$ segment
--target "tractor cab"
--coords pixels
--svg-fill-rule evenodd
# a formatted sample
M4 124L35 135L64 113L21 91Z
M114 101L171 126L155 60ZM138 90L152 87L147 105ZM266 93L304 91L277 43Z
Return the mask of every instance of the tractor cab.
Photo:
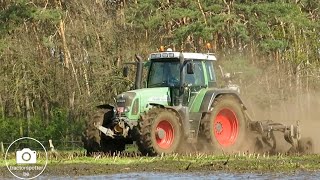
M214 68L214 62L216 61L216 57L212 54L193 53L173 52L166 52L152 53L149 58L150 65L148 73L147 82L147 88L169 87L171 95L171 100L170 105L175 106L179 105L179 97L183 98L181 103L186 106L190 103L192 98L202 89L207 88L211 88L216 86L216 78Z
M149 58L150 64L148 75L147 88L158 87L164 87L162 86L171 87L176 87L180 86L180 80L185 80L181 85L188 86L213 87L216 82L215 73L213 68L213 64L216 60L215 56L211 54L192 53L168 52L160 52L151 54Z

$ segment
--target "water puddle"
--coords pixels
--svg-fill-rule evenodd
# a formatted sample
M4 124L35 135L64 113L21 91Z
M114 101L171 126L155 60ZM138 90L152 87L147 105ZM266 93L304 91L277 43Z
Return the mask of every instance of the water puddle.
M215 172L209 173L166 173L143 172L139 173L126 173L107 175L97 175L89 176L71 177L59 176L55 177L49 176L46 177L42 176L38 179L62 180L71 180L75 179L82 180L95 180L114 179L131 180L160 179L166 179L175 180L182 179L186 180L188 179L192 180L215 179L227 180L230 179L253 179L257 180L274 179L283 179L288 180L299 179L320 179L320 172L306 172L284 173L264 173L260 174L254 173L225 173L219 172L213 173Z

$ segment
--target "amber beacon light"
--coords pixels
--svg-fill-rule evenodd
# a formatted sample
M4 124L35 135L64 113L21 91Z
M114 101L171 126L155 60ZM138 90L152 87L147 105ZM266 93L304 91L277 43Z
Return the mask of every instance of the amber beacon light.
M210 43L207 43L206 46L207 50L211 49L212 48Z
M160 52L164 52L165 50L164 46L160 46Z

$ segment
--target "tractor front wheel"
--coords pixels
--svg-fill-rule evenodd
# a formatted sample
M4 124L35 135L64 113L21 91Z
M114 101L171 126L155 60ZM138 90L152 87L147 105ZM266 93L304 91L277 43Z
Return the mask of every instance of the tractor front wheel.
M107 137L96 128L95 125L99 125L106 126L111 122L111 118L113 117L113 111L110 109L103 109L99 108L98 110L91 114L91 115L90 119L88 119L86 132L83 136L82 139L84 146L84 147L87 151L87 155L90 156L94 155L96 153L100 152L107 153L111 154L121 152L125 150L125 144L124 140L118 139L120 140L112 139Z
M125 150L125 141L120 139L103 138L101 140L100 146L101 144L101 151L105 153L105 154L109 154L113 155L115 152L116 154L121 152Z
M143 116L139 122L138 128L139 132L139 138L136 142L140 151L144 155L151 155L151 156L164 153L165 154L169 154L177 151L178 148L181 141L182 133L180 121L179 117L172 110L160 108L154 108L149 110L147 114Z
M242 150L241 148L244 144L246 135L248 130L246 120L239 100L234 97L229 95L224 95L226 96L221 96L216 99L212 106L212 110L203 120L202 124L203 132L205 137L210 143L213 147L214 151L221 150L228 153L237 151Z

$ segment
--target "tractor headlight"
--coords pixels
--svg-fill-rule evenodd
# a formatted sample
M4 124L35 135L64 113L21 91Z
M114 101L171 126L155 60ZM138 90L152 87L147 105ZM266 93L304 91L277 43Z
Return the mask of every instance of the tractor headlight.
M162 58L167 58L168 56L168 54L166 53L162 53Z

